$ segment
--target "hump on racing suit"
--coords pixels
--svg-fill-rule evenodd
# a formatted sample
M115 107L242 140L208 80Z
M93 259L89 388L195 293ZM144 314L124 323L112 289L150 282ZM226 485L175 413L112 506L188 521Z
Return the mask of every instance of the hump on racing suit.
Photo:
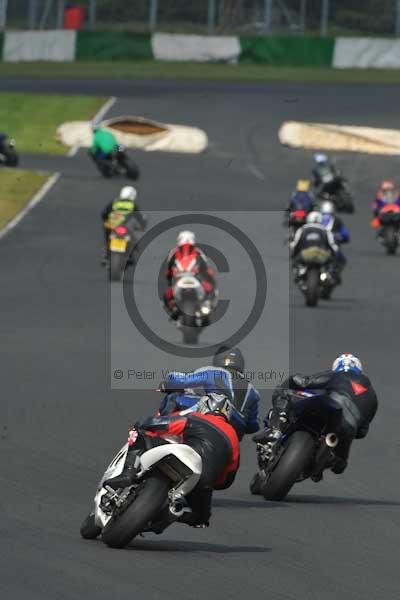
M201 396L208 393L217 392L226 394L233 404L233 411L231 419L231 424L235 429L240 439L246 434L253 433L259 430L258 413L258 408L260 397L258 392L242 373L226 368L209 366L198 369L190 373L170 372L165 381L166 389L172 392L166 395L160 407L160 414L167 414L181 410L194 409Z

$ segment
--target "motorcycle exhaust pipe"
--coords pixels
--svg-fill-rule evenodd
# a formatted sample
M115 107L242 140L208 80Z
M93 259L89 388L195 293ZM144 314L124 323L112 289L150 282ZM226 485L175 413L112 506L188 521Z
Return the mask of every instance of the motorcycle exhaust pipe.
M339 439L338 441L338 436L334 433L330 433L325 436L325 441L326 445L330 448L334 448L338 445Z
M182 516L185 511L185 505L183 501L181 500L176 500L172 502L171 501L169 508L170 513L175 517L177 518L181 516Z

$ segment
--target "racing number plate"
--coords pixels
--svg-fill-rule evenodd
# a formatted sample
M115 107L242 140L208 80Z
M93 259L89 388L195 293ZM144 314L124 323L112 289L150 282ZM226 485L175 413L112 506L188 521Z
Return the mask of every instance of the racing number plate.
M123 239L114 238L110 240L110 250L116 252L124 253L126 250L128 245L127 240Z

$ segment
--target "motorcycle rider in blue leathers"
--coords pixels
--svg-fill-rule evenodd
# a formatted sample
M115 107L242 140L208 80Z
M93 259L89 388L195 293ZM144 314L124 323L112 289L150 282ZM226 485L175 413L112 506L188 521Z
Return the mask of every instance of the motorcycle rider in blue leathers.
M255 433L259 430L258 413L258 408L260 397L258 392L246 378L244 374L244 360L241 352L238 348L230 349L222 346L214 357L213 365L201 368L189 373L171 372L164 381L159 390L167 392L159 410L160 415L164 416L175 412L195 409L199 400L205 393L216 392L224 392L233 404L233 410L230 422L241 441L245 434Z
M338 245L339 249L336 256L337 267L339 271L343 270L347 262L345 257L340 248L341 244L348 243L350 240L350 235L349 231L344 224L341 218L336 215L336 210L334 204L330 201L325 201L321 203L322 225L324 225L328 231L332 232L336 244Z
M374 417L378 406L377 397L370 380L363 372L363 368L360 360L352 354L345 353L337 357L333 362L332 369L319 373L310 375L296 374L289 377L274 393L272 399L272 408L267 415L265 421L266 429L253 436L253 441L259 443L279 439L287 429L290 421L293 417L300 422L303 414L313 410L316 402L323 403L329 406L334 417L335 426L331 430L338 435L339 442L335 449L335 460L331 467L332 472L336 474L342 474L347 466L350 448L354 439L362 439L366 437L370 424ZM296 401L291 397L286 397L284 393L285 388L292 390L321 390L322 395L318 397L301 398ZM314 482L322 479L322 473L317 477L313 477Z

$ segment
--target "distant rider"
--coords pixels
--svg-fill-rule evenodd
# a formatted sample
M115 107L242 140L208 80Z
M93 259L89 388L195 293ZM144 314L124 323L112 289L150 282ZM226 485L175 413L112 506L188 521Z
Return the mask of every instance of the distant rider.
M383 181L377 193L374 201L372 206L373 214L376 218L382 209L388 204L394 204L400 207L400 195L396 190L393 181L389 179Z
M310 181L306 179L301 179L297 181L295 192L292 195L290 199L288 204L287 209L288 214L298 210L302 210L308 213L314 208L315 204L315 200L313 195L310 189Z
M333 361L332 369L312 375L295 374L289 377L274 393L272 399L272 408L267 415L265 421L266 429L252 437L256 443L278 440L287 429L291 421L295 420L301 423L302 416L313 409L315 402L324 402L330 409L331 419L330 432L338 434L339 442L335 449L335 460L331 468L334 474L343 473L347 466L350 449L353 440L365 438L377 410L377 396L368 377L362 373L362 365L360 360L352 354L342 354ZM285 389L296 390L324 390L321 396L312 396L295 399L291 396L285 395ZM322 477L322 473L315 477L318 482Z
M210 392L224 393L231 400L233 407L231 422L240 440L247 434L253 433L259 430L258 413L258 408L260 397L258 392L245 376L244 371L245 365L243 356L239 348L220 347L214 357L212 366L206 366L189 373L171 372L164 382L164 389L169 391L166 395L160 407L160 415L167 415L178 411L196 408L197 404L202 396Z
M108 239L111 229L120 225L124 225L131 230L136 222L141 230L144 230L146 226L146 218L142 212L137 202L137 190L132 186L124 186L121 190L117 198L108 203L101 213L103 224L105 239L105 247L106 245L105 256L107 253Z
M93 130L93 140L91 150L92 157L96 160L103 160L108 158L116 152L117 152L119 145L115 137L112 132L107 129L103 128L95 127Z
M346 266L346 259L341 250L340 245L350 242L350 233L340 217L336 213L335 205L330 201L323 201L321 204L322 224L327 230L332 232L335 242L338 247L336 258L337 264L340 271Z
M338 177L339 173L336 168L329 160L326 154L318 153L314 155L314 166L312 172L314 186L318 193L324 185L328 182L327 179L331 179L329 180L332 181Z
M205 300L214 305L217 295L215 276L206 256L203 252L196 244L195 234L190 231L182 231L178 234L176 247L171 251L167 258L166 267L166 276L168 287L164 296L164 305L170 317L174 320L178 319L180 312L175 300L173 284L180 274L189 272L197 277L203 287L205 294Z
M317 246L320 248L325 249L331 252L333 257L336 259L339 249L334 239L332 232L327 229L322 223L322 214L317 211L312 211L307 217L307 221L305 225L299 229L297 231L293 240L290 244L291 254L295 262L302 250L311 247Z
M202 398L197 407L196 411L184 416L180 415L165 417L152 417L143 422L136 434L135 438L130 437L131 442L129 448L123 471L120 475L108 480L104 483L116 489L125 488L132 484L138 469L139 463L137 456L149 447L167 443L163 437L176 437L178 441L193 448L202 458L202 474L198 483L195 488L186 498L193 513L185 513L178 520L194 527L208 527L211 514L212 493L214 489L226 489L232 485L239 466L240 451L238 438L234 429L229 423L232 409L232 405L224 394L211 393Z

